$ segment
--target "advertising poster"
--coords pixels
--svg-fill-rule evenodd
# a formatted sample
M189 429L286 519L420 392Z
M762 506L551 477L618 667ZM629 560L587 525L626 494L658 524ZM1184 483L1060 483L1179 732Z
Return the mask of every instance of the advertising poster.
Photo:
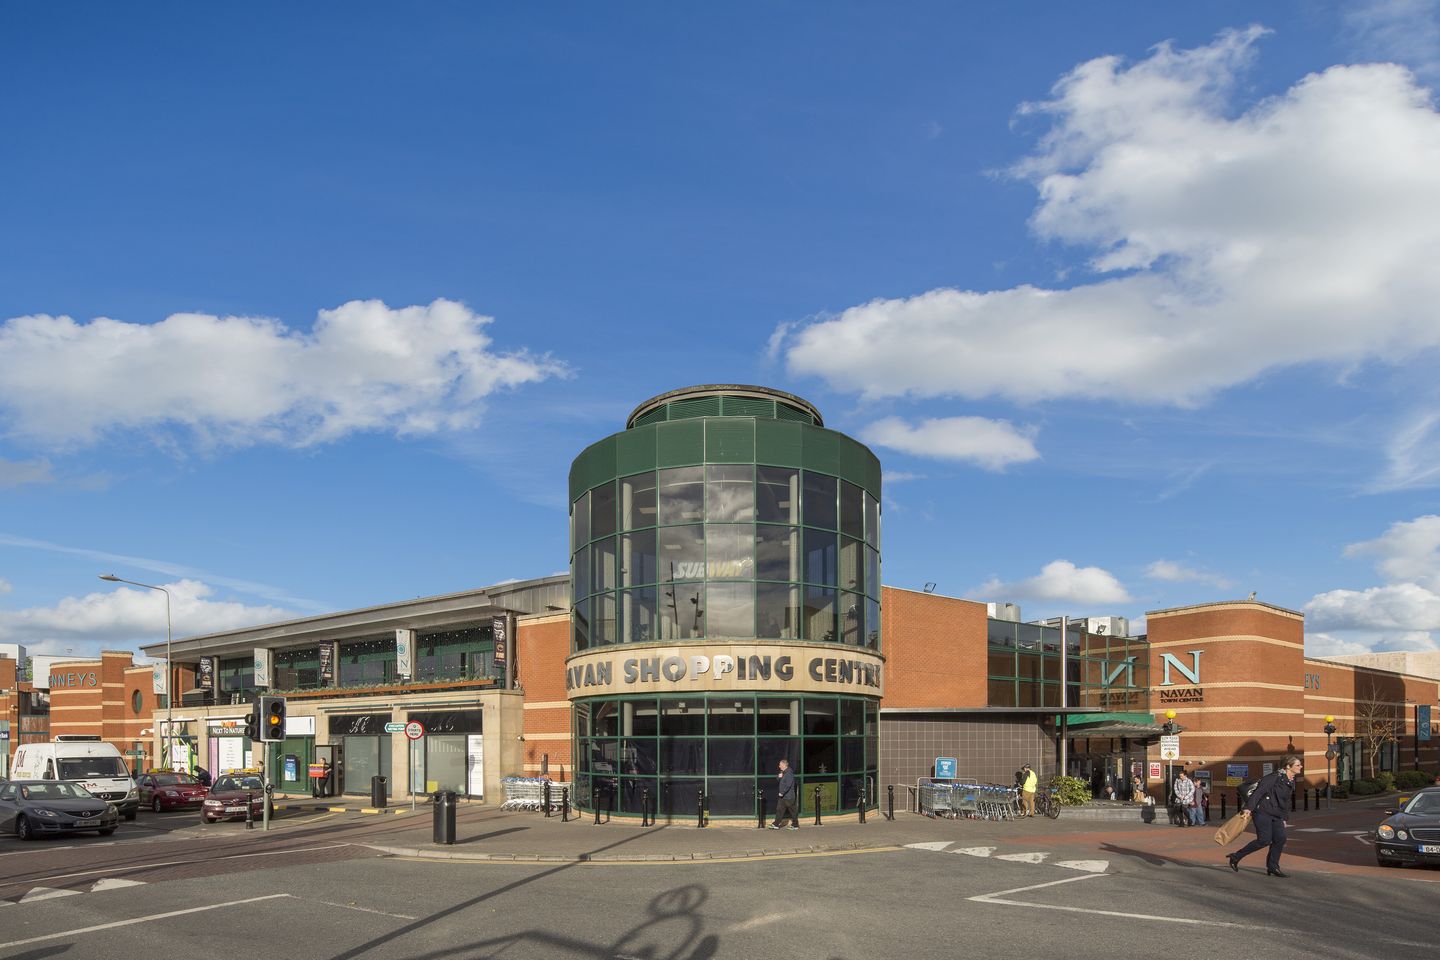
M158 662L152 665L152 692L156 694L165 694L167 691L167 673L166 664Z
M214 691L214 657L202 656L198 662L196 682L198 688L202 690Z
M502 616L492 618L492 628L494 644L493 661L498 668L503 668L508 654L508 619Z
M1250 766L1248 763L1242 764L1233 764L1226 764L1226 782L1227 786L1240 786L1249 776Z
M243 748L244 738L236 737L221 737L212 742L218 743L217 764L218 768L217 772L231 771L245 768L245 760Z
M272 654L268 648L255 648L253 669L254 673L254 684L261 688L269 688L272 684Z
M473 734L467 736L467 781L466 792L473 797L484 797L483 735Z
M414 677L414 651L415 631L411 629L395 629L396 655L397 664L396 669L398 675L404 677Z
M332 643L323 643L318 647L319 661L319 678L322 686L331 686L334 682L334 664L336 645Z

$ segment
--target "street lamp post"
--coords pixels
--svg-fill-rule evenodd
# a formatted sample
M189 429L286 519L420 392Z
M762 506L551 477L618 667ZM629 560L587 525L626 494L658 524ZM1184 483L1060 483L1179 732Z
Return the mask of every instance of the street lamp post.
M1333 744L1333 736L1337 729L1332 715L1326 715L1324 730L1327 737L1327 747L1325 755L1327 762L1326 791L1327 810L1333 809L1331 765L1336 756Z
M1168 808L1171 802L1171 793L1173 781L1172 759L1166 758L1166 766L1165 800ZM1167 720L1163 725L1162 729L1165 736L1174 736L1176 729L1176 711L1168 710L1165 715Z
M165 690L167 701L167 716L165 728L162 738L162 755L167 763L174 763L170 748L174 735L173 716L174 685L172 652L171 599L168 589L163 587L120 578L113 574L103 574L98 577L104 581L125 583L162 592L165 597L166 625L166 675Z

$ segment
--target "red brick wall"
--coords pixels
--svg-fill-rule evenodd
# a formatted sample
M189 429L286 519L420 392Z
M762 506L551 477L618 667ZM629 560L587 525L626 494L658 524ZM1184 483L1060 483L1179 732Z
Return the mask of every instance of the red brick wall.
M986 665L987 661L987 609L981 603L890 587L882 587L882 654L886 657L884 708L928 708L985 707L987 703Z
M525 695L523 733L526 739L523 752L525 772L529 775L538 775L547 756L550 777L559 780L572 780L573 763L570 736L570 711L565 685L565 661L570 651L570 622L567 614L519 619L516 631L516 647L521 681Z

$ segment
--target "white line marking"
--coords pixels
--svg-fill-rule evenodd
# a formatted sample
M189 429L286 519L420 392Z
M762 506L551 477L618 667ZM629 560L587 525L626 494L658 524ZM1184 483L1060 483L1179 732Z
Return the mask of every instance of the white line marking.
M921 842L904 845L908 849L915 849L931 851L942 851L954 841L938 841L936 842Z
M782 911L759 916L734 924L727 928L726 933L751 930L781 922L800 916L806 915L807 911Z
M951 853L978 857L990 857L998 848L990 846L984 847L975 847L961 848L950 851Z
M1026 853L1012 854L997 856L993 859L1017 862L1033 863L1037 864L1042 862L1048 858L1049 854L1045 852L1032 852Z
M156 862L140 864L132 867L107 867L40 878L39 881L25 881L31 883L35 882L66 879L103 873L132 872L163 867L200 863L220 862L225 860L273 856L341 848L350 844L332 844L329 845L252 853ZM24 885L20 883L0 883L0 887Z
M0 854L0 857L6 857L30 854L38 851L33 848L31 849L14 851ZM79 845L67 845L63 846L48 846L44 847L44 852L47 852L70 849L74 849Z
M76 895L82 891L67 889L59 889L40 886L35 886L17 901L22 904Z
M0 949L5 949L73 936L179 916L281 898L289 898L288 894L281 893L219 903L106 923L4 943L0 943Z
M106 890L146 885L144 881L137 881L120 878L104 878L99 880L91 887L90 892L100 892Z
M1060 880L971 897L969 901L1042 909L1144 920L1149 920L1200 926L1211 926L1262 931L1289 932L1284 928L1261 926L1231 922L1202 920L1164 915L1153 915L1002 899L1009 895L1074 882L1111 876L1106 874L1088 873Z
M1065 868L1091 873L1104 873L1108 868L1108 861L1102 860L1068 860L1066 861L1058 861L1054 865Z
M1315 827L1313 828L1298 828L1292 832L1298 833L1302 832L1309 833L1334 832L1332 828L1321 828Z
M1349 836L1357 836L1369 834L1371 831L1367 830L1362 830L1358 831L1344 831L1342 835Z
M376 909L359 906L355 904L345 904L296 896L295 899L345 909L412 921L418 920L418 917L391 913Z

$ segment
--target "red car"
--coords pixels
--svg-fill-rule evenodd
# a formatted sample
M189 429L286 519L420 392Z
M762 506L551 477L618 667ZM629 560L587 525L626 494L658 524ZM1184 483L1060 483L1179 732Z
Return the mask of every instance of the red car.
M147 806L157 813L178 808L193 808L202 805L209 790L193 776L185 773L156 772L142 775L137 781L141 805Z
M253 774L232 774L218 777L211 787L201 807L202 819L206 824L222 820L245 819L248 798L251 816L255 821L263 818L266 793L261 777Z

